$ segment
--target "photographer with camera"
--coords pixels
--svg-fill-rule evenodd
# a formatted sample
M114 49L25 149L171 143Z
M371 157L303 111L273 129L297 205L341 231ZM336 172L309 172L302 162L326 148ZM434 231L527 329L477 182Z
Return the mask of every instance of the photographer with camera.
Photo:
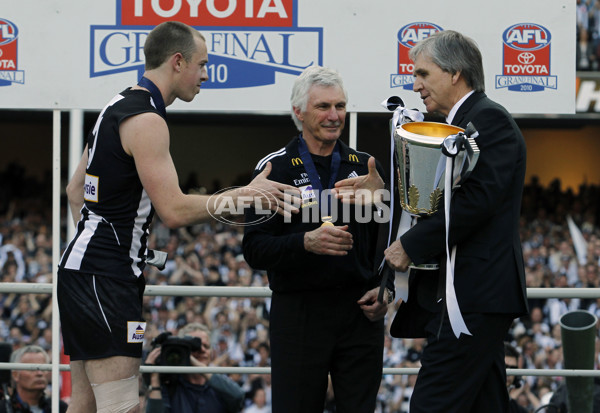
M244 398L244 392L239 385L225 375L205 373L181 374L166 374L153 373L144 376L148 379L149 389L145 413L190 413L194 412L215 413L235 413L242 410ZM168 333L164 333L156 337L152 342L155 347L146 358L146 365L187 366L207 367L211 361L210 330L201 323L190 323L180 329L177 337L173 337Z
M520 376L511 376L507 375L507 389L510 397L509 400L509 413L526 413L530 411L520 404L519 398L522 394L526 399L528 404L534 408L538 407L540 403L539 400L531 391L528 383L523 380ZM505 356L505 362L506 368L515 369L522 368L519 351L509 343L505 342L504 344Z

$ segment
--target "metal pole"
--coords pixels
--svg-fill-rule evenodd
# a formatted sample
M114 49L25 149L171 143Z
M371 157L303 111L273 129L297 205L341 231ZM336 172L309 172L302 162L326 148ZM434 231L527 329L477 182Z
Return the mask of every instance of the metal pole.
M184 366L165 366L147 365L140 367L140 373L150 373L154 372L163 373L178 373L187 374L191 373L240 374L271 374L271 367L228 367L210 366L206 367ZM557 376L566 377L590 377L588 378L600 377L600 371L593 369L506 369L507 375L529 376L536 377L553 377ZM25 363L0 363L0 369L25 370L32 371L36 370L49 371L53 369L53 365L47 364ZM404 374L413 375L418 374L420 368L383 368L382 375L399 375ZM70 364L61 364L59 367L60 371L70 371Z
M60 205L61 189L60 185L61 177L61 110L53 110L53 154L52 221L52 318L52 412L59 412L60 383L59 370L60 354L59 317L58 306L56 297L57 283L57 267L59 258L60 246Z
M83 112L81 109L70 109L69 142L69 163L68 168L69 174L69 178L73 175L79 163L83 149ZM70 241L75 234L75 229L74 225L70 225L72 215L70 209L70 207L67 203L67 240Z
M204 286L149 285L147 285L144 294L148 296L181 296L218 297L271 297L271 290L267 286L253 287ZM527 288L528 298L572 298L595 299L600 298L600 288ZM52 293L52 284L48 283L29 283L7 282L5 283L0 283L0 293L37 294L48 294Z
M354 149L357 149L357 112L350 112L349 123L349 146Z

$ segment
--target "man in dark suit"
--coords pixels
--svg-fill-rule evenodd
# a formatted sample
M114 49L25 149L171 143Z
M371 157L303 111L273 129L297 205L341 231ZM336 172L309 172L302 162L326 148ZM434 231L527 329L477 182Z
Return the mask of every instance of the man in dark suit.
M413 90L420 94L428 113L438 113L445 116L447 123L464 128L471 122L479 134L477 141L480 153L476 166L467 180L452 193L447 246L444 205L433 215L422 219L385 250L386 262L396 271L406 271L410 262L421 264L433 258L440 259L440 271L411 271L408 300L402 304L392 324L391 334L396 337L424 336L428 340L421 359L422 364L411 400L410 412L505 413L508 407L503 341L514 318L528 313L522 252L519 237L519 218L526 163L526 150L522 135L510 114L500 105L488 99L484 92L484 76L481 54L475 42L459 33L447 30L437 33L415 45L409 54L415 65ZM458 316L464 320L466 330L455 333L449 319L446 295L446 272L449 266L455 276L453 286L460 309ZM446 253L455 247L456 251L455 261L446 266Z

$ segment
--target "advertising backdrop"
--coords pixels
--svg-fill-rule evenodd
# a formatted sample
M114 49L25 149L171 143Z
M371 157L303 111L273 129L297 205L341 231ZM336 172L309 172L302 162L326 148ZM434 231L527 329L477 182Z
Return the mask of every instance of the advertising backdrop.
M575 113L575 2L571 0L506 0L499 2L484 0L431 0L421 3L398 0L199 0L0 0L0 108L100 110L115 93L137 82L144 70L143 44L148 33L155 25L167 20L177 20L194 26L206 36L209 55L209 81L203 85L201 94L191 103L176 102L169 110L185 111L282 113L288 111L290 90L295 77L307 66L317 64L333 67L341 73L349 93L349 111L378 112L384 110L379 104L390 96L399 95L408 106L424 110L419 98L412 90L412 66L407 52L417 41L439 30L457 30L473 38L483 52L487 95L504 105L513 113Z

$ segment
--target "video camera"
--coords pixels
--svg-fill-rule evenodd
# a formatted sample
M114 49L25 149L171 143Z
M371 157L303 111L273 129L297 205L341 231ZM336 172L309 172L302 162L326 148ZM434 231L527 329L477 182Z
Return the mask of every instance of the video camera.
M188 336L184 337L172 337L170 332L164 332L153 339L151 343L154 348L160 345L161 349L161 353L156 362L157 365L166 366L190 366L190 356L192 352L200 350L202 347L202 342L201 338Z
M153 348L160 346L161 350L160 356L156 360L156 365L161 366L190 366L190 356L192 352L202 349L202 342L201 338L188 336L184 337L172 337L172 333L165 332L160 334L151 341ZM168 373L166 374L160 374L160 382L166 385L175 384L176 373Z

